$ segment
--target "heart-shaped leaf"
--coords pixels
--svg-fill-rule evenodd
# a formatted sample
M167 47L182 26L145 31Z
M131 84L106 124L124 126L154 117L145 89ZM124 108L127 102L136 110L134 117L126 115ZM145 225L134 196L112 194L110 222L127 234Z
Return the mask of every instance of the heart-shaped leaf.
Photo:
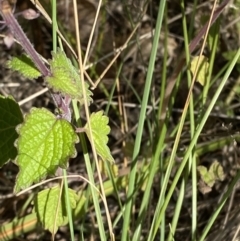
M70 123L63 119L58 119L50 112L44 108L40 109L33 108L30 113L26 116L25 121L18 129L19 136L20 136L17 142L18 154L16 162L20 169L17 179L15 187L16 192L31 185L33 182L37 182L41 179L46 177L47 174L54 174L58 166L66 168L68 159L76 155L75 144L79 139Z

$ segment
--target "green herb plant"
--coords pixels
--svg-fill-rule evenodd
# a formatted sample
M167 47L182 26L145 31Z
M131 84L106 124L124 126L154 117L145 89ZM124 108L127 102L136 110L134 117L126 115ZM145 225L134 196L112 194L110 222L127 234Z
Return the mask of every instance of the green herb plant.
M170 6L166 0L159 0L155 31L151 33L152 37L152 46L143 89L143 96L140 96L131 84L131 78L125 77L138 101L141 109L136 124L137 130L128 155L132 161L115 176L109 165L104 165L103 169L109 178L104 183L99 175L99 185L95 188L93 170L98 168L98 162L91 162L86 148L84 135L78 132L84 131L103 164L113 163L114 161L107 145L109 132L108 119L101 111L92 114L89 119L88 107L92 101L92 94L87 83L83 82L83 72L74 67L61 48L57 48L56 12L52 14L53 40L52 60L44 61L36 52L20 27L6 1L0 0L0 12L5 24L24 49L27 55L12 59L8 64L10 68L31 79L42 76L51 91L51 95L58 111L54 114L44 108L33 108L24 118L18 105L12 97L0 97L0 154L1 166L13 159L20 168L15 187L15 192L25 189L53 174L60 173L59 179L64 180L60 184L39 192L36 196L33 213L0 226L0 240L9 240L36 229L38 223L52 232L53 237L59 227L68 223L72 241L74 239L73 220L81 217L79 240L86 240L85 233L89 231L85 215L90 203L94 205L98 233L93 237L99 240L115 240L114 231L118 240L126 241L153 240L180 240L182 236L180 229L184 226L189 240L207 240L207 237L220 215L234 189L234 185L240 180L240 170L229 184L227 190L223 190L208 219L203 222L198 208L199 200L198 190L200 185L203 193L211 190L215 184L225 178L225 167L216 159L207 168L201 161L201 156L220 149L234 140L240 141L238 132L232 136L212 138L208 141L202 142L200 134L204 134L204 128L236 64L239 60L240 50L235 51L228 64L214 77L213 71L214 61L218 45L219 17L230 1L224 0L216 8L216 0L208 21L193 39L194 23L198 4L195 0L189 28L187 20L187 8L183 0L179 2L182 10L181 24L184 37L184 53L177 61L173 72L168 70L168 51L164 51L161 73L161 83L158 103L155 99L155 94L153 90L157 54L159 50L159 40L162 33L164 34L164 49L168 49L168 10ZM76 155L75 144L80 141L89 180L88 188L80 193L70 189L67 184L66 171L68 160ZM178 123L172 123L173 106L181 85L185 86L187 80L187 98ZM132 22L132 31L124 45L114 52L113 63L127 46L131 46L131 41L142 22ZM106 199L108 195L115 196L119 206L115 219L109 215ZM84 127L81 123L79 108L84 104L87 120ZM197 80L202 86L203 92L196 97L193 89ZM76 26L76 43L80 45L78 21L77 15L74 13ZM112 101L114 88L118 89L116 81L112 88L106 110L107 113ZM186 207L188 211L189 223L182 224L181 214L185 214ZM200 52L196 58L191 58L198 49L201 39L204 39ZM210 56L202 56L208 40ZM116 73L116 80L122 71L124 57ZM99 203L102 199L107 215L103 215ZM87 57L82 61L79 54L79 66L85 66ZM189 129L189 136L186 143L183 132ZM151 117L147 109L150 102L153 106ZM208 93L213 85L214 90L209 101ZM144 138L145 127L149 129L148 138ZM205 107L205 112L199 109L199 101ZM56 9L56 0L52 0L52 10ZM77 129L72 125L73 119L77 122ZM107 67L100 76L99 80L107 72ZM85 56L91 47L90 39ZM103 2L99 1L98 12L101 8ZM73 115L69 108L73 102ZM77 0L72 0L76 10ZM187 187L191 187L191 196L185 195L190 193ZM221 238L224 229L218 231ZM127 7L130 1L123 1ZM217 87L212 84L219 80ZM209 38L211 31L216 33ZM81 53L79 45L77 53ZM139 51L142 46L139 41ZM143 139L148 140L146 145ZM119 193L124 194L122 199ZM92 147L95 160L95 152ZM121 188L125 187L125 193ZM35 3L39 1L30 0Z
M29 188L32 184L37 183L50 175L55 175L58 168L66 169L70 158L76 157L77 152L74 144L79 143L78 129L71 124L72 120L70 105L72 100L78 101L78 106L82 106L85 100L89 106L92 101L91 96L92 94L87 83L82 85L79 71L75 68L70 60L60 48L52 52L52 58L48 63L44 62L42 57L38 54L26 36L12 12L11 7L8 2L4 0L0 0L0 12L5 24L9 29L14 38L19 42L27 54L20 57L14 57L7 63L8 67L15 71L19 72L24 76L30 79L35 79L42 76L51 90L51 95L58 111L57 115L44 108L33 108L24 117L18 104L11 96L5 97L0 95L0 168L10 160L14 161L20 169L16 179L14 191L16 193L24 189ZM69 188L63 192L59 184L38 193L34 205L34 211L38 214L38 219L45 229L50 230L54 235L59 227L67 224L69 218L65 203L66 192L70 202L71 212L78 208L80 196L73 190ZM90 116L90 120L80 131L85 131L90 141L93 141L96 151L100 158L104 161L115 162L107 145L108 139L107 135L110 131L108 124L108 118L104 116L102 111L98 111ZM84 91L86 98L84 100Z

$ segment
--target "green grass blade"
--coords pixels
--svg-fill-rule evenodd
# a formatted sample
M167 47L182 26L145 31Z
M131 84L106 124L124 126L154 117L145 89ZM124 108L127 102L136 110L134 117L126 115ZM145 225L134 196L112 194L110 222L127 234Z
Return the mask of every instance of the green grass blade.
M137 157L139 153L141 142L143 130L143 128L146 112L148 100L149 98L150 90L154 68L154 65L158 48L159 38L162 24L162 20L164 15L165 4L165 0L161 1L160 1L158 13L156 29L154 38L153 43L153 47L151 53L148 70L147 73L146 81L144 89L143 99L141 109L136 138L133 154L133 159L132 157L133 163L131 169L132 169L130 175L128 191L127 196L128 201L126 205L126 207L123 218L124 220L122 235L121 239L122 241L126 241L128 236L128 232L130 223L130 219L133 200L132 195L134 194L134 190L137 168Z
M164 213L167 207L178 181L187 162L191 153L197 142L197 140L209 116L209 115L213 108L220 94L228 79L230 74L234 67L237 62L240 55L240 49L239 49L231 62L231 63L224 76L222 81L216 91L199 125L190 144L182 161L175 176L171 186L165 200L160 212L156 212L154 216L154 219L152 225L151 231L149 235L149 239L147 240L153 240L156 234L162 219Z
M171 241L175 235L176 230L179 218L183 203L184 199L184 195L186 191L186 189L189 173L190 168L191 170L192 159L192 155L191 153L188 164L188 168L185 168L184 175L181 184L175 209L171 224L171 229L168 236L168 241ZM182 3L182 21L184 37L185 52L186 58L186 62L189 63L190 59L190 57L188 45L189 44L188 37L188 31L187 27L184 3ZM191 131L190 133L192 138L194 131L194 122L195 124L194 118L194 114L193 99L191 95L190 100L189 108L190 116L190 126ZM190 88L192 79L191 76L190 71L187 70L188 87ZM180 83L180 85L183 81L183 80L182 78Z

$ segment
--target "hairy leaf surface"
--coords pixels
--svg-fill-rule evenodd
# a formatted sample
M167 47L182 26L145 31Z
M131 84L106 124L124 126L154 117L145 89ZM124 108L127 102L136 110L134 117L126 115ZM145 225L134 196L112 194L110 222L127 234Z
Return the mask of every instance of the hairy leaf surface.
M90 141L90 134L89 125L91 125L92 132L93 136L93 140L96 148L97 154L101 157L103 161L109 161L114 164L114 160L107 145L108 139L108 135L110 131L110 127L108 125L109 120L107 116L104 116L102 111L98 111L100 112L92 113L90 117L90 123L85 124L86 133Z
M59 91L64 94L69 95L71 98L76 99L82 104L83 104L83 90L80 78L80 76L76 68L72 65L71 61L67 58L64 52L63 52L59 49L56 53L52 52L53 59L49 61L51 70L51 76L48 76L45 78L48 83L55 91ZM88 88L89 86L86 82L84 87L86 92L88 105L91 101L91 97L92 93Z
M17 179L15 189L16 192L31 185L32 183L37 182L49 174L54 174L58 166L66 168L68 159L76 155L75 144L79 139L70 123L67 121L62 119L58 119L50 112L46 108L39 109L33 108L30 113L26 116L25 121L18 129L18 131L20 136L17 143L18 153L16 162L20 169Z
M10 60L7 62L7 66L13 70L16 71L20 72L24 77L31 79L35 79L41 76L41 74L35 66L31 59L27 56L25 55L23 55L19 57L14 57Z

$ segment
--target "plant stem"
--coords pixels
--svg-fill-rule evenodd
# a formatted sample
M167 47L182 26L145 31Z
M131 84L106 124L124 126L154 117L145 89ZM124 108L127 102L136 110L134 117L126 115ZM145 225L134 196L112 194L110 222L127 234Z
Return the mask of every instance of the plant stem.
M33 47L26 35L23 31L21 27L12 13L12 9L7 0L0 0L0 13L3 19L15 38L20 44L32 60L38 69L44 77L50 75L50 71L46 66L36 51Z

